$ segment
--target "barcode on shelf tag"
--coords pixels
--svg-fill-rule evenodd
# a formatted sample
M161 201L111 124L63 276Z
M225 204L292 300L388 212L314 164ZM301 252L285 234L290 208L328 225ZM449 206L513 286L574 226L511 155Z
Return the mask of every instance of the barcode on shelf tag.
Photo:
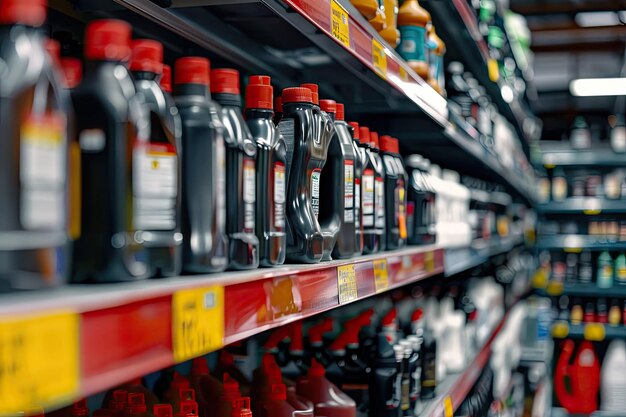
M338 290L339 304L344 304L355 300L358 298L355 265L345 265L337 267L337 282Z
M218 349L223 346L224 332L224 289L221 285L181 290L174 293L172 299L172 343L175 362L182 362Z
M429 272L433 272L435 268L435 260L434 251L426 251L424 255L424 266L426 271Z
M347 47L350 48L349 23L349 16L347 10L336 0L331 0L330 4L331 6L330 14L331 24L331 32L332 36Z
M605 340L605 328L603 324L599 323L587 323L584 328L584 338L589 341L593 341L597 342Z
M79 329L79 314L65 310L0 321L0 415L11 414L27 409L60 405L78 397L80 368Z
M451 398L448 394L444 399L443 401L444 415L446 417L453 417L454 413L453 405L452 402Z
M386 79L387 75L387 58L384 49L383 45L376 39L372 37L372 63L376 71L381 77Z
M385 259L373 260L373 268L375 284L376 293L378 293L387 290L389 287L389 281L387 260Z

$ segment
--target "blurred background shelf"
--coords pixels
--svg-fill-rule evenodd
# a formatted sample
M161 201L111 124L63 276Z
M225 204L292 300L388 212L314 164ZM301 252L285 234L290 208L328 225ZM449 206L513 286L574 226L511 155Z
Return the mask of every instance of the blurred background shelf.
M539 249L562 249L575 252L585 249L597 251L606 250L626 250L626 241L609 241L596 236L572 234L563 234L561 235L540 235L537 237L536 246Z
M591 197L570 197L563 201L545 203L536 205L536 210L541 213L548 214L574 214L578 213L583 214L595 215L603 213L626 213L626 199L615 200Z

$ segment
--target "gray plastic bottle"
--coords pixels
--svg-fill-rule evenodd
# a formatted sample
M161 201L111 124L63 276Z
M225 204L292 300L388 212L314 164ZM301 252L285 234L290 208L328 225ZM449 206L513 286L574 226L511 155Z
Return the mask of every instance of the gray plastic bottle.
M362 202L362 187L363 163L362 148L359 147L359 125L355 122L348 122L348 128L351 135L355 158L354 187L355 234L355 244L354 255L362 255L364 243L363 236L363 225Z

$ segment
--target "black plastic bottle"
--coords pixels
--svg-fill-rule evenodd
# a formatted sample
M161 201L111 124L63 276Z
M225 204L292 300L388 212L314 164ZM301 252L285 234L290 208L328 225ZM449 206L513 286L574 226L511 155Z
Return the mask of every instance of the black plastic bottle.
M381 251L381 230L376 227L376 191L375 187L377 176L376 168L377 168L376 160L373 156L370 140L370 133L369 128L360 125L359 129L360 133L359 135L360 139L359 146L361 152L363 172L361 186L362 211L363 225L363 254L369 254Z
M380 150L379 139L378 133L374 131L370 131L370 156L373 160L375 175L375 227L380 236L380 245L379 250L382 251L386 249L386 224L385 181L385 170Z
M221 118L225 128L226 156L226 228L229 239L229 269L256 269L259 263L258 248L259 242L255 232L256 172L256 145L242 115L239 76L239 71L232 69L213 69L211 73L210 88L212 96L221 106Z
M386 243L387 249L392 250L405 246L407 237L406 222L406 172L400 155L397 139L385 135L380 137L380 145L382 153L382 159L385 171Z
M146 191L140 167L139 156L150 141L150 123L146 106L141 97L137 94L127 66L131 53L131 26L125 22L117 20L97 20L87 26L85 38L85 78L72 94L77 123L77 134L81 152L81 236L74 244L72 280L76 282L108 282L137 280L151 276L146 240L149 229L143 219L142 197Z
M0 291L46 287L64 282L67 277L68 210L67 166L68 146L67 118L69 99L52 59L44 48L44 40L38 29L46 20L46 1L3 0L0 4L0 57L3 63L3 70L0 79L2 94L0 101L0 124L3 134L0 145L0 240L3 244L0 250Z
M436 241L435 218L435 200L436 196L429 182L428 163L421 155L411 155L406 158L406 164L408 175L407 208L407 239L409 244L414 245L432 244Z
M182 258L182 235L180 231L180 162L178 151L180 149L181 123L177 108L171 105L159 83L159 79L163 73L163 47L159 42L151 40L134 40L132 44L132 57L130 63L130 69L133 75L137 92L142 94L149 113L150 125L150 137L148 143L134 151L133 155L138 183L135 195L140 208L137 227L150 232L144 234L144 241L147 249L151 276L172 276L180 273Z
M425 328L423 342L421 349L421 362L420 395L421 399L431 399L435 397L436 383L436 367L437 345L436 339L431 329Z
M319 207L319 190L321 172L326 159L328 143L334 129L331 118L321 115L321 109L314 110L313 97L310 89L301 87L286 88L282 93L283 113L278 128L285 140L286 146L287 200L287 259L297 262L312 263L319 262L323 254L324 240L317 218Z
M251 76L246 91L246 106L245 115L247 124L257 148L256 159L257 176L256 189L256 234L259 241L259 265L268 267L283 264L285 260L286 247L285 218L286 170L285 172L286 151L285 142L272 120L274 113L272 105L273 89L270 76Z
M359 127L357 122L349 122L348 126L352 139L352 143L355 157L354 170L354 214L355 236L355 242L354 255L361 255L363 251L363 221L361 191L362 186L363 164L363 159L361 155L361 148L359 148ZM343 105L338 104L338 114L344 115Z
M335 134L329 145L327 160L321 175L321 195L325 197L321 199L319 219L323 234L330 234L336 236L336 241L332 250L325 244L323 260L331 260L331 252L333 259L344 259L352 257L354 253L355 243L354 202L354 172L355 158L351 135L345 122L337 119L337 109L336 102L332 100L320 100L320 108L329 115L335 124Z
M183 270L190 273L207 273L225 270L228 263L228 239L226 234L225 145L225 130L220 118L220 107L210 98L209 87L209 72L210 64L208 59L200 57L185 57L177 60L175 66L175 99L182 121L182 187L181 222L183 237Z
M372 380L370 384L370 417L398 417L401 415L402 379L402 368L403 352L399 352L397 357L393 344L392 346L384 335L379 334L375 358L372 365Z

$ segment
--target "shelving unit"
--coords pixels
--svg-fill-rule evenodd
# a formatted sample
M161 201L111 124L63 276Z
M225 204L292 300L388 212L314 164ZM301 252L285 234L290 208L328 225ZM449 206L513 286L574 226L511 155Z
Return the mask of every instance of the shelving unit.
M541 157L534 161L535 165L551 168L555 166L570 167L598 166L615 167L626 166L626 158L624 154L614 152L611 148L594 146L593 148L584 150L575 150L560 144L553 144L551 145L545 145L541 146Z
M562 321L558 321L553 324L552 333L553 338L558 339L572 338L573 339L583 339L591 341L602 341L608 339L622 339L626 338L626 326L611 326L607 324L595 323L579 324L575 325Z
M597 236L572 234L565 234L563 235L539 235L537 238L536 247L539 249L563 249L567 251L572 251L577 252L586 249L597 251L606 250L622 250L626 249L626 242L622 241L610 241Z
M473 268L483 264L488 261L490 257L510 252L515 247L522 244L524 240L522 236L511 236L503 239L498 238L494 238L488 243L484 243L476 244L469 248L449 249L445 251L444 264L445 262L444 273L447 277Z
M582 284L584 283L578 283L574 284L564 284L561 288L558 295L566 295L575 297L600 298L626 298L626 286L618 285L616 284L609 288L600 288L594 283Z
M581 214L596 215L606 213L626 213L626 200L612 200L603 198L585 197L570 197L563 201L557 202L551 202L537 205L536 210L541 213L546 214Z

